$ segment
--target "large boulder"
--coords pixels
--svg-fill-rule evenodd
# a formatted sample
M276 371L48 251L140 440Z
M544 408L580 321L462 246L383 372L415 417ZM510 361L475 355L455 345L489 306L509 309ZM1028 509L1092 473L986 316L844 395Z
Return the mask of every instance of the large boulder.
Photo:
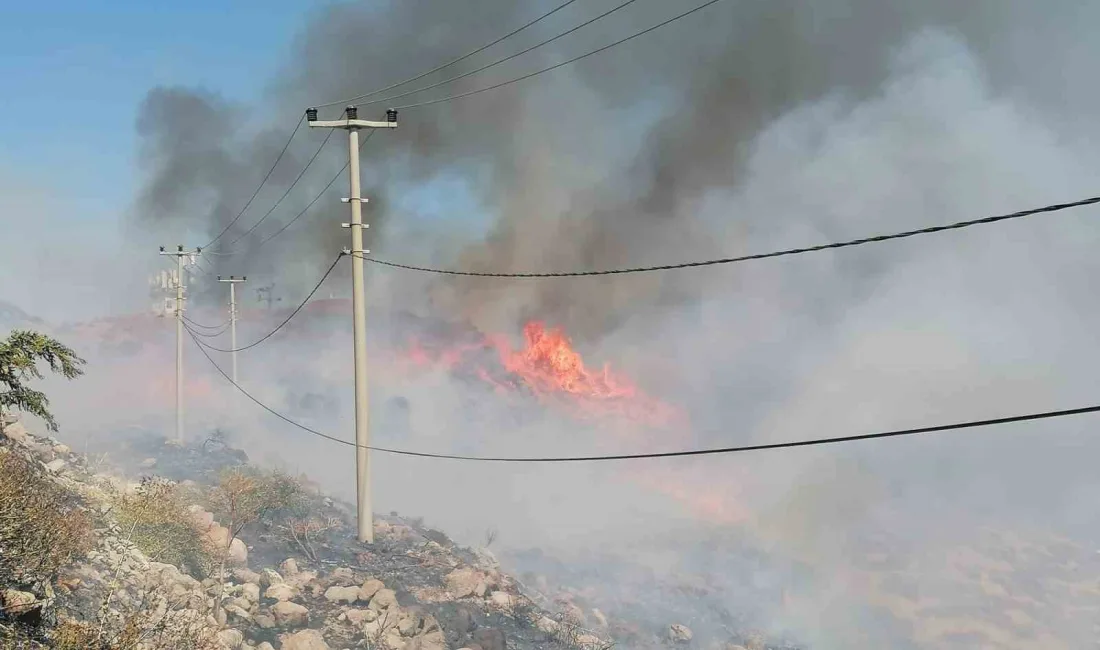
M444 581L448 591L456 598L462 598L474 594L480 584L485 581L485 575L481 572L472 568L467 567L456 569L444 577Z
M272 607L272 612L276 621L280 626L287 627L301 627L307 625L309 620L309 610L305 607L299 604L287 601L281 601Z
M291 634L281 636L281 650L331 650L330 646L326 643L320 631L311 629L301 631Z
M379 591L385 588L384 582L374 578L366 580L359 589L359 594L358 599L365 602L369 602Z
M334 586L329 588L324 592L324 597L327 601L335 603L343 602L349 604L355 603L359 598L360 589L358 587L344 586Z
M390 589L380 589L371 599L369 605L369 609L379 612L398 605L395 592Z
M297 589L285 583L273 584L265 590L263 597L280 601L289 601L296 597L299 593Z
M217 633L217 639L222 648L226 650L238 650L244 642L244 636L241 631L234 629L225 629Z

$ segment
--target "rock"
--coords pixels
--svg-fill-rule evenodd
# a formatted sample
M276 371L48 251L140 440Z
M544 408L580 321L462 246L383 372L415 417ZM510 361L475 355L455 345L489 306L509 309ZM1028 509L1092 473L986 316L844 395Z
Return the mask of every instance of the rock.
M257 603L260 599L260 588L257 584L249 583L242 584L241 591L242 597L252 603Z
M226 615L235 617L236 619L247 622L252 622L252 617L248 610L236 604L226 605L224 609Z
M474 594L479 585L484 582L484 574L472 568L458 568L445 576L444 581L448 591L456 598L462 598Z
M157 465L157 459L153 457L143 459L139 464L139 467L143 469L151 469Z
M490 599L491 603L502 610L511 610L515 605L516 600L514 596L505 592L500 591L496 591L491 594Z
M326 643L320 631L311 629L297 632L293 634L289 634L281 636L281 650L331 650L330 646Z
M561 625L556 621L546 616L542 616L535 623L537 629L548 635L555 635L561 630Z
M575 645L580 648L593 649L604 647L606 645L603 640L594 634L586 633L581 633L576 636L575 641Z
M327 589L324 593L324 597L327 601L335 603L344 602L351 604L355 603L359 598L360 589L356 587L333 586Z
M386 587L382 581L375 579L367 579L359 589L359 600L366 602L369 602L373 596Z
M434 634L418 636L410 640L404 650L447 650L447 646L442 633L432 633Z
M407 641L394 631L383 636L381 646L386 650L402 650L406 649Z
M397 606L396 593L390 589L380 589L371 599L369 605L369 609L379 612Z
M251 584L258 586L261 584L261 575L246 568L239 568L232 571L232 575L235 580L242 583Z
M286 583L297 588L301 589L314 582L317 577L317 573L314 571L299 571L298 573L292 576L288 576L285 580Z
M66 464L64 460L60 459L55 459L45 464L46 469L51 472L56 473L60 471Z
M330 575L330 579L334 585L343 586L349 586L355 584L356 580L353 571L348 568L336 568Z
M67 455L71 453L71 448L64 444L58 443L53 446L52 450L58 454Z
M307 608L299 604L287 601L281 601L272 608L275 620L278 624L284 627L298 627L306 625L309 619L309 612Z
M277 584L281 584L285 582L282 576L277 572L269 568L264 568L261 572L261 577L260 586L269 586Z
M403 636L410 637L416 635L420 628L421 623L421 619L420 615L414 612L406 612L402 618L398 622L397 628L399 633Z
M238 538L234 538L230 544L226 562L231 566L242 567L247 565L248 549L242 540Z
M264 613L258 613L253 616L253 620L256 625L262 629L270 629L276 627L277 623L273 617Z
M275 650L275 648L269 643L265 641L256 646L255 650Z
M693 634L689 627L679 624L673 624L669 626L668 635L668 640L673 643L684 644L688 643L693 639Z
M292 558L288 558L280 564L280 569L284 576L293 576L300 572L296 560Z
M474 631L471 636L472 642L480 647L484 650L507 650L507 645L505 635L501 630L495 629L482 628Z
M19 615L36 608L36 603L37 599L34 594L13 589L3 590L1 596L5 613Z
M356 609L350 609L343 613L346 620L357 627L361 627L366 623L375 621L378 617L378 613L372 610Z
M24 426L19 421L2 425L3 434L8 438L14 442L21 444L25 446L29 444L30 438Z
M188 508L189 513L191 514L194 525L199 531L204 532L214 525L214 520L213 515L198 505L193 505Z
M236 650L240 648L244 642L244 636L241 631L234 629L226 629L217 633L217 638L222 647L228 650Z
M298 595L298 590L291 586L284 583L280 583L269 586L264 593L264 598L274 599L283 602L289 601Z

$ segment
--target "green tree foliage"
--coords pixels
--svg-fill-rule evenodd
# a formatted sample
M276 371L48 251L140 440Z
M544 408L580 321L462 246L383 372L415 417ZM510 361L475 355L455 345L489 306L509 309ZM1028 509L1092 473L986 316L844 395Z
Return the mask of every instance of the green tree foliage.
M25 383L31 380L40 380L44 377L38 366L39 362L47 363L51 371L71 380L83 374L84 359L80 358L74 351L56 340L39 333L17 329L5 340L0 341L0 412L9 409L16 409L40 417L51 431L57 431L58 425L49 409L49 401L43 392L29 388Z

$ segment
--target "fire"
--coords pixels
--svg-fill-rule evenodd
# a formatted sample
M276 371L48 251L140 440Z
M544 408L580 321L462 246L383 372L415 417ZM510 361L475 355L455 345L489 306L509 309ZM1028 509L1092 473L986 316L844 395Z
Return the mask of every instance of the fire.
M467 375L488 384L500 393L529 392L543 402L568 408L581 419L621 420L655 427L667 427L684 422L683 414L676 408L644 393L627 377L612 370L608 363L597 370L588 368L570 340L560 328L548 328L543 322L531 321L523 328L524 344L517 350L505 336L483 335L468 342L433 347L416 338L411 339L404 355L406 364L419 368L438 368Z

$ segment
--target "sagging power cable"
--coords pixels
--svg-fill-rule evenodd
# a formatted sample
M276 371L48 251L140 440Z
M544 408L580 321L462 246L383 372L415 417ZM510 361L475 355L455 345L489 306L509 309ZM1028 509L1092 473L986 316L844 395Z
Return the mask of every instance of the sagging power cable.
M901 437L992 426L1094 413L1100 412L1100 404L1078 408L1040 412L994 418L871 433L793 441L664 452L583 456L538 457L509 457L475 456L419 452L376 446L365 446L369 450L398 455L449 460L514 463L552 463L614 461L702 456L816 446L879 439ZM188 330L204 356L227 381L253 402L276 417L308 433L345 446L358 447L356 443L331 436L295 421L273 409L254 396L238 384L214 362L201 342Z
M1100 196L1067 203L1054 204L1007 214L985 217L891 234L874 236L840 242L740 256L653 266L587 271L506 273L465 271L408 265L364 256L360 256L364 261L395 268L438 274L462 276L509 278L539 278L597 276L648 272L681 269L735 263L850 247L954 230L980 225L991 224L1046 213L1050 213L1100 203Z

